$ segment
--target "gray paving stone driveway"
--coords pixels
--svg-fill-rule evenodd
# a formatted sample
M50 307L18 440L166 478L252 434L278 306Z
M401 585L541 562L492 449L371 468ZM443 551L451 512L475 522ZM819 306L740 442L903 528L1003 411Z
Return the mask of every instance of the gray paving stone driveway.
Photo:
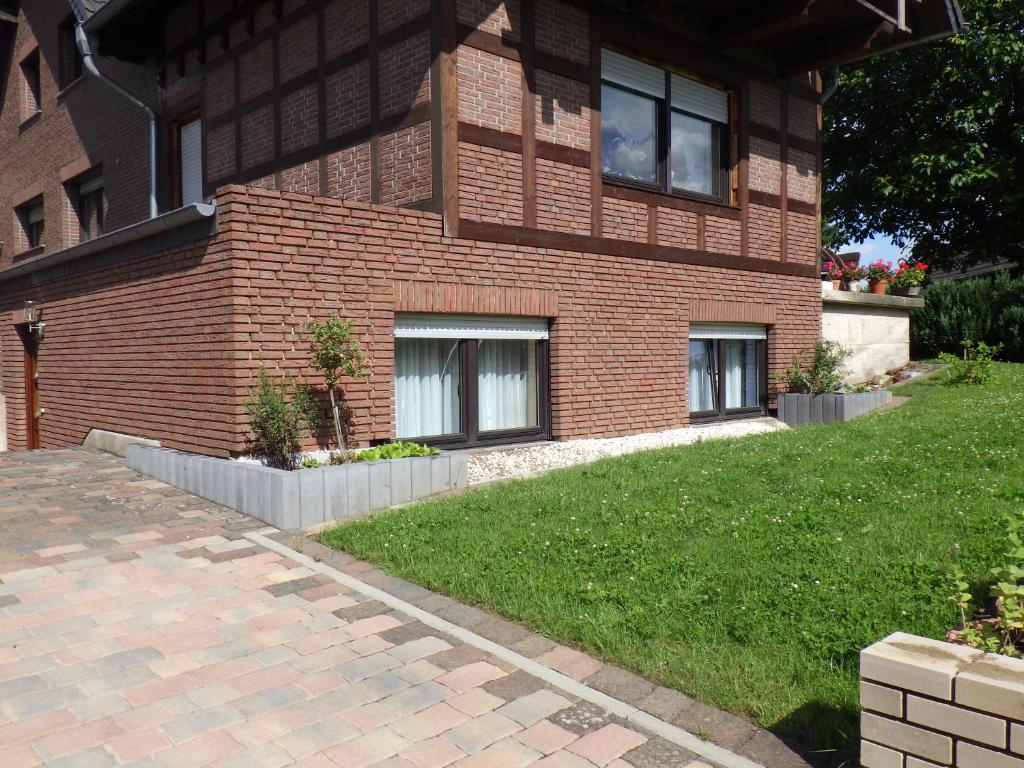
M713 763L530 674L510 662L426 624L246 536L264 524L135 474L114 457L82 450L0 454L0 764L6 768L29 766L130 766L168 768L203 766L415 767L536 765L551 768L679 766L702 768ZM603 684L609 692L631 682L610 668L594 669L590 658L548 643L507 622L490 628L521 653L546 658L551 667ZM410 585L404 595L458 623L481 623L474 611Z

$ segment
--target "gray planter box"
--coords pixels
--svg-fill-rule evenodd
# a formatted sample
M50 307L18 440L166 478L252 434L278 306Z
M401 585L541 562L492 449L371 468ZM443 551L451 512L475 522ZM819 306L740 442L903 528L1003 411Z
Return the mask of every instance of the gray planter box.
M350 519L467 486L467 458L465 454L447 453L437 456L355 463L289 472L255 464L186 453L170 449L130 444L125 450L128 467L180 489L256 518L283 530L311 527L336 520Z
M892 400L892 393L885 389L864 393L817 395L801 394L783 394L778 397L778 419L792 428L808 424L825 424L835 422L844 422L863 415L889 404Z

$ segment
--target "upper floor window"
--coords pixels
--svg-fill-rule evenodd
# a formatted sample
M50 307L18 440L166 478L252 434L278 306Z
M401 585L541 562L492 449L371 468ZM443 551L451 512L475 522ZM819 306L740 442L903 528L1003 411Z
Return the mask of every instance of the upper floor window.
M63 22L58 28L59 50L59 68L58 77L60 90L65 89L81 77L83 73L83 62L75 38L75 20L73 16Z
M202 125L197 113L191 113L171 123L171 163L173 178L172 195L175 208L203 201L203 168Z
M602 171L607 177L651 187L664 191L691 194L727 201L730 192L729 123L729 94L724 90L712 87L605 49L602 54L601 147Z
M34 249L42 245L44 230L44 214L43 201L40 196L19 206L15 212L21 230L24 250Z
M22 77L22 121L29 119L41 110L41 90L40 67L40 57L38 47L23 60L20 65Z
M92 174L87 178L77 183L77 209L80 232L80 241L86 241L100 236L104 231L105 202L104 197L104 184L102 175Z

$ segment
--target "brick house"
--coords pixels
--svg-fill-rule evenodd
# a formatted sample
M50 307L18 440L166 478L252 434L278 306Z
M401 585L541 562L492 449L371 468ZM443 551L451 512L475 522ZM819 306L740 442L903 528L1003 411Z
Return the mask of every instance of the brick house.
M353 320L373 362L371 377L344 385L352 438L359 445L403 436L457 446L528 440L620 435L765 413L773 404L773 375L820 336L818 234L822 67L955 33L963 22L953 0L762 0L583 2L556 0L79 0L0 1L0 366L11 448L74 446L94 427L155 438L170 446L222 456L246 451L246 395L258 368L305 373L305 321L338 313ZM87 71L75 25L104 79ZM149 149L150 112L157 141Z

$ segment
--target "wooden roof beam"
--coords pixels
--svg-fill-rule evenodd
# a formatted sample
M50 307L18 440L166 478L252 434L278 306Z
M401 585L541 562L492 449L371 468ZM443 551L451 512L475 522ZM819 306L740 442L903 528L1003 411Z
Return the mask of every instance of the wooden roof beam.
M878 15L884 20L894 24L896 28L904 32L910 32L908 24L909 15L907 8L908 0L854 0L857 4Z
M718 45L731 46L764 39L802 27L814 21L812 10L819 4L817 0L785 0L781 2L771 3L756 11L742 13L717 26L712 33L712 39Z
M867 57L880 48L883 41L891 42L890 38L898 32L896 24L885 20L821 39L794 49L780 57L779 68L781 76L796 75L834 65Z

